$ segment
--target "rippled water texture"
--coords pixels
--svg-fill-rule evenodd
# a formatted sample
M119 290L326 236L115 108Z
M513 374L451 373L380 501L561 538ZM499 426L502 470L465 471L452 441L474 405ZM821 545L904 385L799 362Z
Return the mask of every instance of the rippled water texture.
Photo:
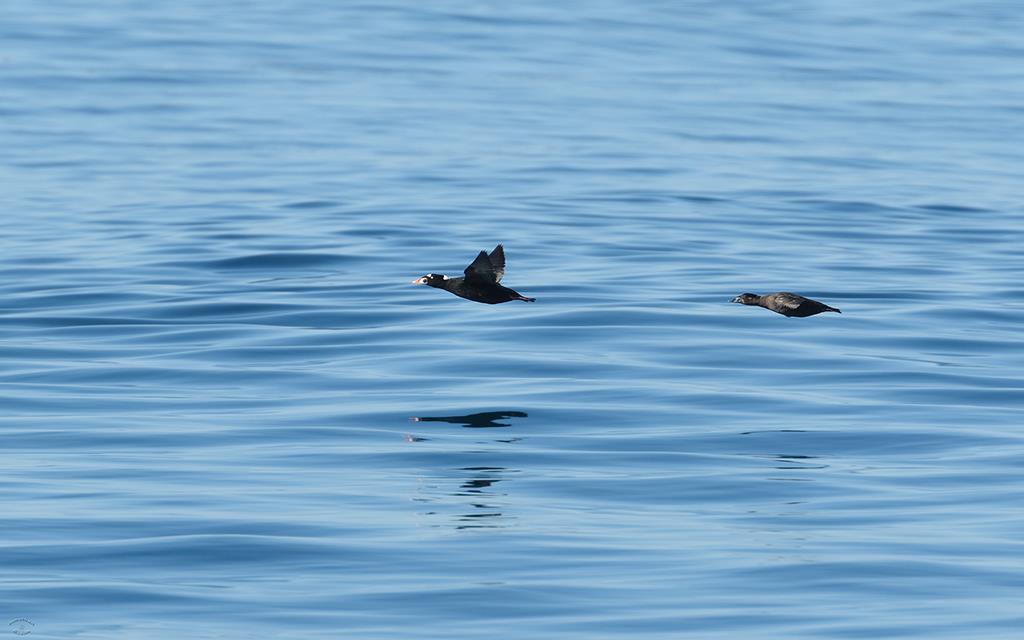
M0 21L2 230L0 234L0 489L0 623L36 638L676 639L1015 638L1023 627L1024 251L1021 194L1024 19L1016 2L605 2L145 3L6 0ZM430 272L453 274L500 241L509 257L505 283L538 302L481 306L408 281ZM727 302L738 293L793 290L843 311L797 320Z

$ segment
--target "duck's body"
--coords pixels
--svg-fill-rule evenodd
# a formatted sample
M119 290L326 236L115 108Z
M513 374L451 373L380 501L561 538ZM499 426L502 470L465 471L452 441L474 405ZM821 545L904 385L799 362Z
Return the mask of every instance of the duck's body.
M778 292L761 296L756 294L745 293L733 298L730 302L755 306L759 306L789 317L807 317L826 312L842 313L839 309L831 307L823 303L789 292Z
M460 297L470 300L487 304L497 304L515 300L521 300L527 302L535 302L534 298L526 297L511 289L496 283L492 286L482 286L472 282L463 277L446 280L442 288Z
M421 284L445 290L458 296L470 300L487 304L496 304L516 300L533 302L536 298L530 298L500 284L505 269L505 258L502 245L500 244L488 255L485 251L481 251L476 258L465 270L462 277L452 277L430 273L413 281L413 284Z

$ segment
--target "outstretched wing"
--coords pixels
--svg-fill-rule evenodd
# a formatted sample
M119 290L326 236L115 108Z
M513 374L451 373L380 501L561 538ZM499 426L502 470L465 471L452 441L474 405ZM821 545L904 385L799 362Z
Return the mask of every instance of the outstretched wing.
M498 244L490 254L489 259L495 275L495 282L500 282L504 273L505 267L505 258L502 244Z
M497 282L497 275L490 259L485 251L481 251L471 264L464 271L466 282L473 282L493 284Z

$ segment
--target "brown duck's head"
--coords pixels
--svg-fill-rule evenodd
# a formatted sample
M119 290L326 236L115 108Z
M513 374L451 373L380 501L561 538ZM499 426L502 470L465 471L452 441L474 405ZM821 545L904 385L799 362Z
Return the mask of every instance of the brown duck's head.
M738 303L746 305L756 305L759 303L761 296L750 293L743 293L731 299L730 302L734 303Z

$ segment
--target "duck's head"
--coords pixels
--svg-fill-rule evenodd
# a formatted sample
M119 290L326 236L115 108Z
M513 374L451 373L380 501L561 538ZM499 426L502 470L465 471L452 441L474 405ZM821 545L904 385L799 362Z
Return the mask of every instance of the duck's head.
M757 305L760 300L760 296L756 294L748 293L743 293L731 299L730 302L734 303L738 303L746 305Z
M438 288L443 288L445 282L449 280L449 277L445 275L440 275L431 273L411 281L412 284L416 284L425 285Z

